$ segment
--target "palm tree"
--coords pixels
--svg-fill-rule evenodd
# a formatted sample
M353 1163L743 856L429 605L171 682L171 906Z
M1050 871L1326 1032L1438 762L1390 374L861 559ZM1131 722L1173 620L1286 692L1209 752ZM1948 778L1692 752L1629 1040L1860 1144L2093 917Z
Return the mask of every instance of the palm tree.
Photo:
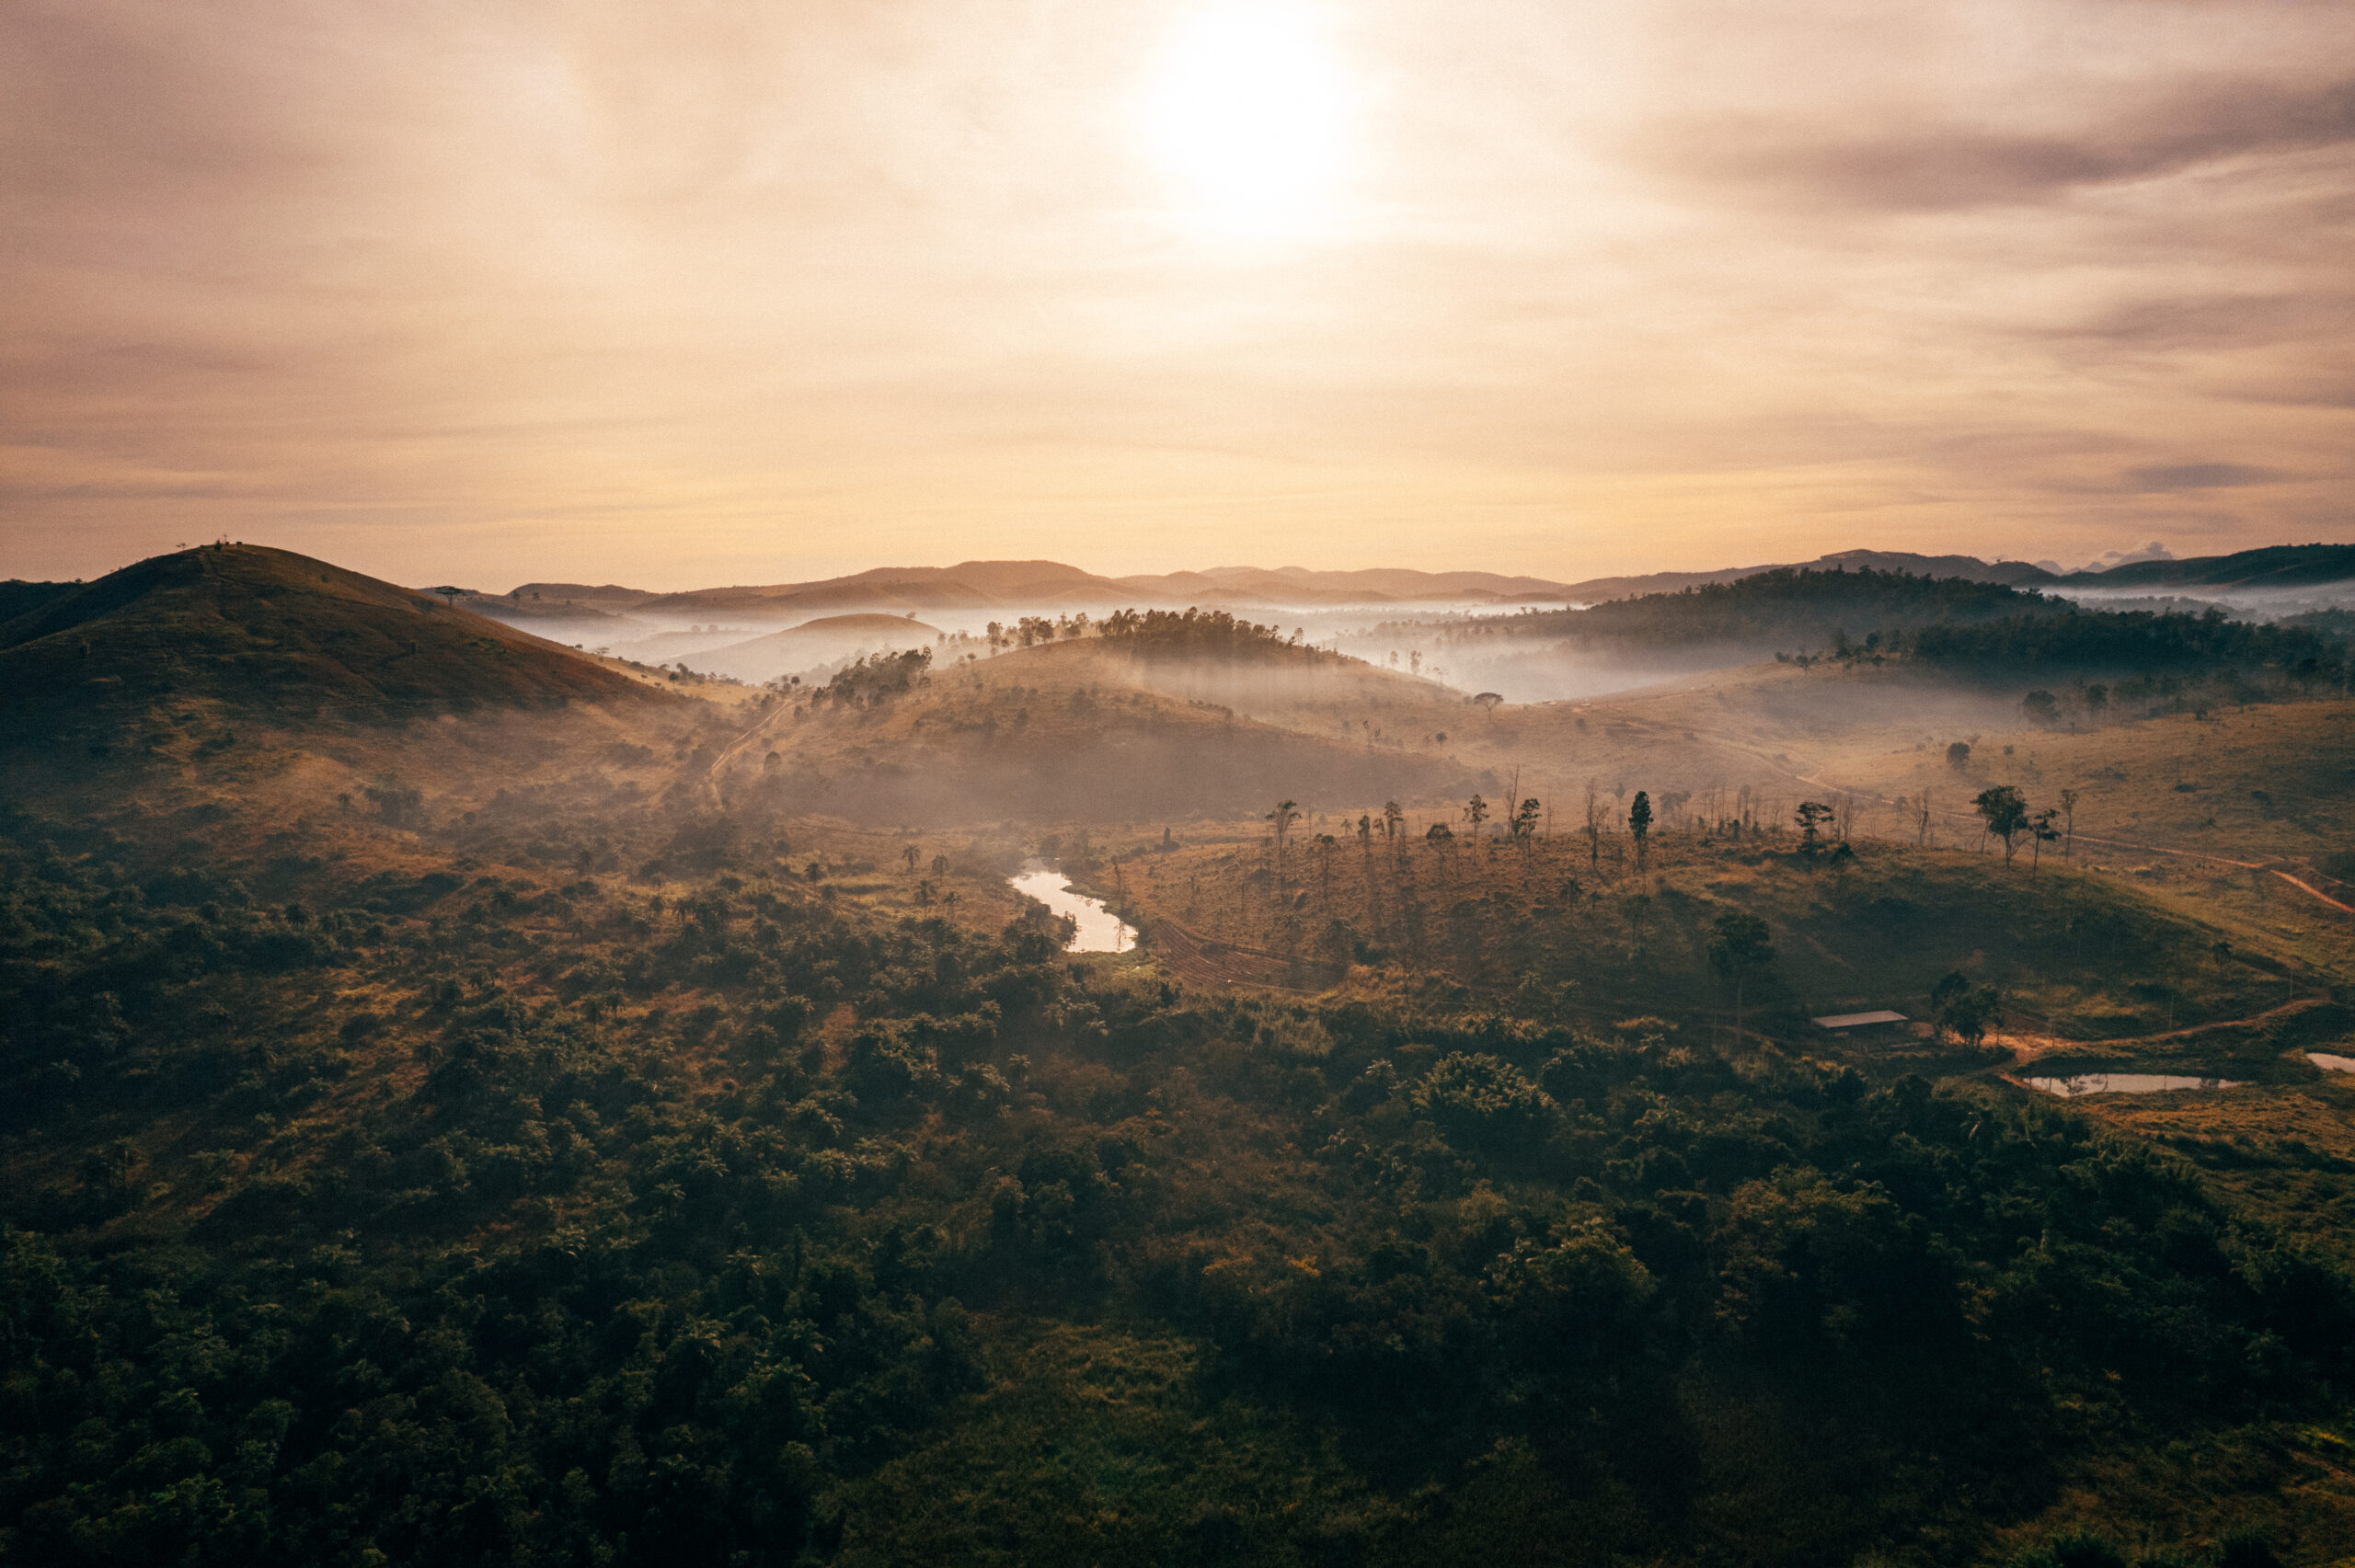
M1283 852L1286 836L1290 827L1300 816L1295 800L1286 799L1280 802L1275 809L1267 815L1266 819L1271 823L1274 836L1276 884L1280 894L1283 886Z

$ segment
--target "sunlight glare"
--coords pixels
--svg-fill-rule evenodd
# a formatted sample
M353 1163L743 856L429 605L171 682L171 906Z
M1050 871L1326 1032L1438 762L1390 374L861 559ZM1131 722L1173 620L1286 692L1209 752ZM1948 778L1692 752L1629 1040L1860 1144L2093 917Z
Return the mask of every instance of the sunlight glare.
M1308 11L1282 4L1221 4L1189 12L1174 29L1143 105L1142 128L1146 150L1178 193L1189 226L1224 237L1263 239L1297 235L1316 226L1331 212L1344 170L1351 97L1346 74Z

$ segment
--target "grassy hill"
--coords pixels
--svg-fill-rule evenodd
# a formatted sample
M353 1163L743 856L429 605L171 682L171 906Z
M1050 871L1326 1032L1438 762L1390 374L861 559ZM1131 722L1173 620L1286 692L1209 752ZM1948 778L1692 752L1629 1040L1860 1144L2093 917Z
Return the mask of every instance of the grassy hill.
M862 612L821 617L773 633L693 654L692 668L759 684L787 674L797 674L864 653L902 649L926 644L939 635L939 629L911 617Z
M1101 639L1050 645L928 671L908 692L875 701L779 704L757 735L732 755L732 786L856 820L915 823L1022 818L1158 821L1231 816L1288 795L1336 801L1494 786L1418 734L1414 743L1373 744L1330 720L1308 734L1286 722L1324 689L1409 684L1352 662L1319 670L1280 654L1262 660L1143 659ZM1453 698L1441 710L1451 715L1473 712Z
M573 651L402 588L291 553L255 546L208 546L152 558L55 596L0 624L0 676L14 692L0 738L20 745L68 734L102 744L130 715L165 701L210 701L229 713L278 723L325 720L377 724L496 708L546 709L571 703L636 703L646 693Z

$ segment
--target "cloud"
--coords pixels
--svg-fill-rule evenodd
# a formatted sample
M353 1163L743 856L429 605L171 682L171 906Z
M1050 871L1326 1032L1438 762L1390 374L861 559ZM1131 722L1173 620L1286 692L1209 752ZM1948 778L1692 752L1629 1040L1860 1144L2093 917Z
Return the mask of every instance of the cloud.
M2132 489L2144 493L2170 493L2191 490L2241 487L2272 483L2288 476L2276 470L2220 461L2140 467L2129 471L2126 477Z
M2068 132L2032 133L1964 123L1871 124L1866 131L1750 114L1668 122L1637 150L1641 162L1677 179L1804 207L1898 212L1939 211L2044 202L2074 188L2152 177L2243 155L2287 152L2355 143L2355 79L2301 88L2259 80L2223 79L2181 88Z

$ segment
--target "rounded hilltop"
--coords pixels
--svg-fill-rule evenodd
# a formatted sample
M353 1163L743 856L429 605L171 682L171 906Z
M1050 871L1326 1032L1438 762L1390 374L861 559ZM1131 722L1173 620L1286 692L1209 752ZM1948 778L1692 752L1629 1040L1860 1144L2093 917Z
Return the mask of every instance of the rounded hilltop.
M221 543L150 557L89 583L16 583L0 604L0 678L23 699L11 704L0 738L23 742L88 726L108 728L125 712L167 698L205 700L281 722L330 718L365 723L396 722L427 714L647 701L652 692L569 648L464 610L435 597L281 549Z

